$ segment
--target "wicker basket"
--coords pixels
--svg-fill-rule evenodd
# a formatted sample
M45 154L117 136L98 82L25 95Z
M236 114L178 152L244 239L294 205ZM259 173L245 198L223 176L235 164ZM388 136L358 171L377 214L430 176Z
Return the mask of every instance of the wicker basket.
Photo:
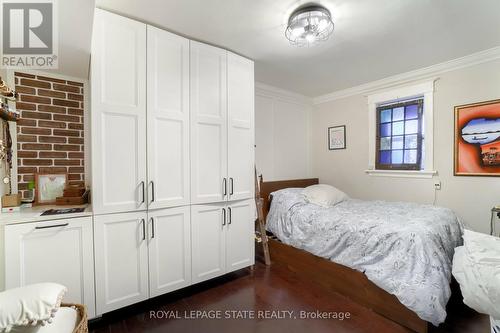
M62 303L61 306L64 307L72 307L76 309L79 313L80 317L80 321L79 322L73 331L73 333L88 333L88 322L87 313L85 305L77 304L66 303Z

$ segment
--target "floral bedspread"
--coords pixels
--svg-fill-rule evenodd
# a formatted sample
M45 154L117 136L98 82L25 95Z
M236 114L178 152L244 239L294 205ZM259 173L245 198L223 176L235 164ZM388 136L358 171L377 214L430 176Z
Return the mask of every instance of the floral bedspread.
M446 319L445 307L451 295L450 286L452 262L455 247L462 245L463 226L453 212L447 208L403 202L365 201L350 199L330 208L324 208L307 202L302 194L302 189L291 188L274 192L271 208L267 218L267 229L273 233L284 243L293 246L362 272L375 284L398 298L401 303L419 315L419 317L437 326Z

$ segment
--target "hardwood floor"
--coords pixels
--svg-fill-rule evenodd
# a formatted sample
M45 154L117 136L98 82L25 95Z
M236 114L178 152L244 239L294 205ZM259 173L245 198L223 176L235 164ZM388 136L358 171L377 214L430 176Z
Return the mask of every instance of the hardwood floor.
M277 266L267 267L257 262L254 269L242 270L224 277L200 284L111 313L91 322L90 333L170 332L202 332L206 333L237 332L284 332L289 333L302 332L410 332L407 329L337 294L326 294L319 288L311 283L297 280L291 272L284 268ZM443 333L458 333L489 332L489 318L469 309L460 302L459 296L450 301L447 321L438 328L432 328L430 332ZM205 311L202 313L216 315L219 310L222 317L233 314L225 311L238 310L234 315L251 315L247 311L252 310L256 318L250 319L188 319L185 315L197 315L193 311ZM350 319L300 319L301 310L313 314L317 311L350 313ZM279 311L292 311L297 318L269 319L257 318L258 315L287 314ZM181 319L157 317L166 315L178 314ZM152 317L152 310L157 318ZM266 313L262 311L276 311Z

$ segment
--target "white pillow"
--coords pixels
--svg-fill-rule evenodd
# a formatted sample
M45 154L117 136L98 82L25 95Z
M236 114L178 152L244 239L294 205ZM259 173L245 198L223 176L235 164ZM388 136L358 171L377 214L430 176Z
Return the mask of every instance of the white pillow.
M345 193L332 186L325 184L319 184L306 187L302 192L308 202L324 207L332 207L337 204L349 198Z
M62 306L57 312L56 316L53 318L53 322L48 325L43 326L39 325L26 327L27 326L17 326L13 327L10 333L69 333L73 332L76 327L81 319L78 310L72 307L68 307Z
M0 293L0 332L9 332L15 326L25 326L29 325L34 326L38 324L44 325L51 322L57 310L58 310L63 297L67 290L64 286L54 283L39 283L18 288L10 289Z

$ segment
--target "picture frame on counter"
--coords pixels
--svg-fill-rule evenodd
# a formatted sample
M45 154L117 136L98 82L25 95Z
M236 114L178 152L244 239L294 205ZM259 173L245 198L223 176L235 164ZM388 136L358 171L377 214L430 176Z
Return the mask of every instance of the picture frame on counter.
M41 174L37 173L35 176L35 205L47 205L56 203L56 198L63 196L63 191L66 186L67 182L67 174L63 173L59 174Z

